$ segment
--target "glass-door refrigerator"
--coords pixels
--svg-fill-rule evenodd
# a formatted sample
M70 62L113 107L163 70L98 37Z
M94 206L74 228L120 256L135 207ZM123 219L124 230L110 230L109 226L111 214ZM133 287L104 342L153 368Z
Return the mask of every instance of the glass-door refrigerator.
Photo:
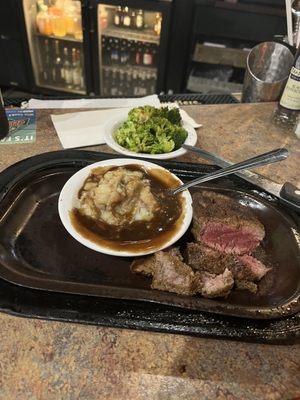
M92 16L93 55L96 56L93 63L95 88L97 94L108 97L141 96L160 92L165 90L165 77L167 65L167 52L170 27L170 17L172 0L105 0L101 1L95 0L90 0L90 8Z
M78 0L22 0L23 10L27 35L35 88L39 91L50 92L64 92L78 94L87 94L90 90L89 74L86 71L88 67L88 61L86 56L88 51L84 41L89 40L89 36L84 35L82 12L87 4Z

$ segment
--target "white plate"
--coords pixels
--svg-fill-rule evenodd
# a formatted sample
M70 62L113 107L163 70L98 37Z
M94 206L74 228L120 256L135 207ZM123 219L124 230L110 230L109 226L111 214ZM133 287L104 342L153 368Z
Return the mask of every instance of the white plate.
M117 129L127 120L128 116L128 112L124 112L119 114L114 118L108 121L105 127L105 140L107 145L117 152L127 156L144 158L153 159L158 159L158 160L175 158L180 156L186 153L186 150L182 148L169 153L155 154L141 153L137 153L129 150L119 145L116 141L114 137ZM194 146L197 141L197 134L193 126L184 120L183 119L182 125L184 129L189 133L184 143L188 145Z
M151 170L152 168L164 170L177 179L179 183L183 183L180 179L164 168L152 163L142 160L121 158L123 159L112 159L94 163L80 170L69 179L64 186L61 191L58 202L58 209L60 218L65 228L73 238L90 249L103 253L118 256L134 256L150 254L174 244L186 231L191 223L193 210L192 209L192 199L188 190L182 192L182 195L185 199L183 211L184 215L182 225L164 245L147 252L136 252L128 250L122 251L117 251L93 242L82 236L72 225L70 217L70 210L79 206L78 193L85 180L89 175L92 169L102 166L116 166L132 164L136 164L144 166L147 170Z

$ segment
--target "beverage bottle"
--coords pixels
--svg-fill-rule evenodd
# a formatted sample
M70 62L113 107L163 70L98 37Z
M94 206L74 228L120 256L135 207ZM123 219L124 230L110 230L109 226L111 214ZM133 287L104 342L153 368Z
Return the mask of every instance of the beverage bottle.
M143 64L147 66L151 66L153 63L153 57L150 48L151 47L147 44L146 44L144 49L143 58Z
M111 60L112 44L112 40L111 38L107 41L106 48L104 54L105 55L103 61L105 65L111 65Z
M49 39L45 39L44 42L44 60L42 68L41 75L42 81L45 83L50 84L52 83L51 70L51 65L50 48Z
M58 37L62 37L66 36L67 30L67 26L65 17L62 9L53 6L52 11L52 16L51 20L53 35Z
M82 71L80 63L79 51L77 51L74 47L72 50L72 73L73 87L78 90L80 89Z
M4 139L8 134L9 132L9 122L5 111L3 97L2 98L1 88L0 90L0 139Z
M131 25L131 17L129 13L129 8L127 7L124 8L123 19L123 26L126 27L130 27Z
M103 31L107 28L108 24L108 12L105 6L101 5L100 8L100 25L101 31Z
M63 72L62 63L60 52L59 42L56 39L55 42L55 58L54 65L52 69L52 76L53 84L58 85L62 85L64 82L64 76Z
M158 46L154 44L153 46L152 44L152 59L153 57L152 64L153 66L157 65L158 61Z
M111 60L112 64L118 64L120 60L120 55L119 40L117 39L115 39L112 44L111 56Z
M156 75L154 74L152 74L150 78L149 93L151 94L155 94L156 92Z
M136 50L135 55L135 64L137 65L141 65L143 61L143 54L142 47L139 45Z
M125 95L125 88L124 73L123 71L119 71L119 75L118 92L118 96L122 96Z
M102 94L105 96L109 95L109 83L111 82L111 78L112 79L110 70L105 68L103 73L103 77L102 86L103 84Z
M131 16L131 28L136 29L136 14L135 10L132 10L131 13L130 18Z
M156 13L155 18L154 30L157 35L160 36L161 32L162 20L161 14L160 13Z
M129 56L129 60L130 64L134 65L135 64L135 60L137 47L137 42L135 41L130 41Z
M114 68L112 72L112 77L110 91L110 95L113 96L117 96L118 92L118 87L117 72Z
M129 70L125 76L125 91L126 96L132 96L133 94L133 87L132 74Z
M63 72L64 79L68 89L72 89L73 79L72 67L69 58L69 54L68 49L66 46L64 49L64 57L63 68L64 74Z
M79 50L79 59L81 71L80 85L80 89L83 90L85 90L85 76L84 61L83 52L80 52Z
M48 7L45 5L43 0L39 0L37 4L38 4L38 10L39 10L36 17L36 22L37 28L40 34L44 35L48 35L48 36L52 34L51 18L48 12Z
M144 14L143 10L140 9L137 14L136 19L136 28L142 30L144 27Z
M139 76L137 72L135 70L133 73L133 94L134 96L138 96L140 91L139 82Z
M127 43L125 39L123 42L122 40L120 51L120 64L126 64L128 61L129 55L127 47Z
M118 27L120 27L123 23L123 14L122 7L120 6L118 6L115 11L114 18L114 25Z
M300 46L299 46L296 53L293 66L291 70L290 74L284 89L280 97L279 102L274 114L273 119L275 123L280 125L293 127L296 123L297 117L300 111Z

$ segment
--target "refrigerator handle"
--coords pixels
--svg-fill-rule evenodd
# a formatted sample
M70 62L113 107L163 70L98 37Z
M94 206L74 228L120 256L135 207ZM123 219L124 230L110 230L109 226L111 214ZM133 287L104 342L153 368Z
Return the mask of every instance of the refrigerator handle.
M95 7L91 4L89 5L90 21L90 34L92 34L92 36L95 32L95 22L94 18L95 12Z

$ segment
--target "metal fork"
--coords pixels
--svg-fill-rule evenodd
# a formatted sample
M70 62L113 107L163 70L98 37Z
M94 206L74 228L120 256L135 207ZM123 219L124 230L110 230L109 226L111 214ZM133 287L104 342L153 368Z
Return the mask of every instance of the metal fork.
M280 148L254 157L221 169L214 172L201 177L195 179L182 185L175 189L171 189L170 192L174 195L200 183L206 182L222 177L229 175L241 170L248 169L265 165L273 163L278 162L287 158L289 154L288 150L284 148Z

